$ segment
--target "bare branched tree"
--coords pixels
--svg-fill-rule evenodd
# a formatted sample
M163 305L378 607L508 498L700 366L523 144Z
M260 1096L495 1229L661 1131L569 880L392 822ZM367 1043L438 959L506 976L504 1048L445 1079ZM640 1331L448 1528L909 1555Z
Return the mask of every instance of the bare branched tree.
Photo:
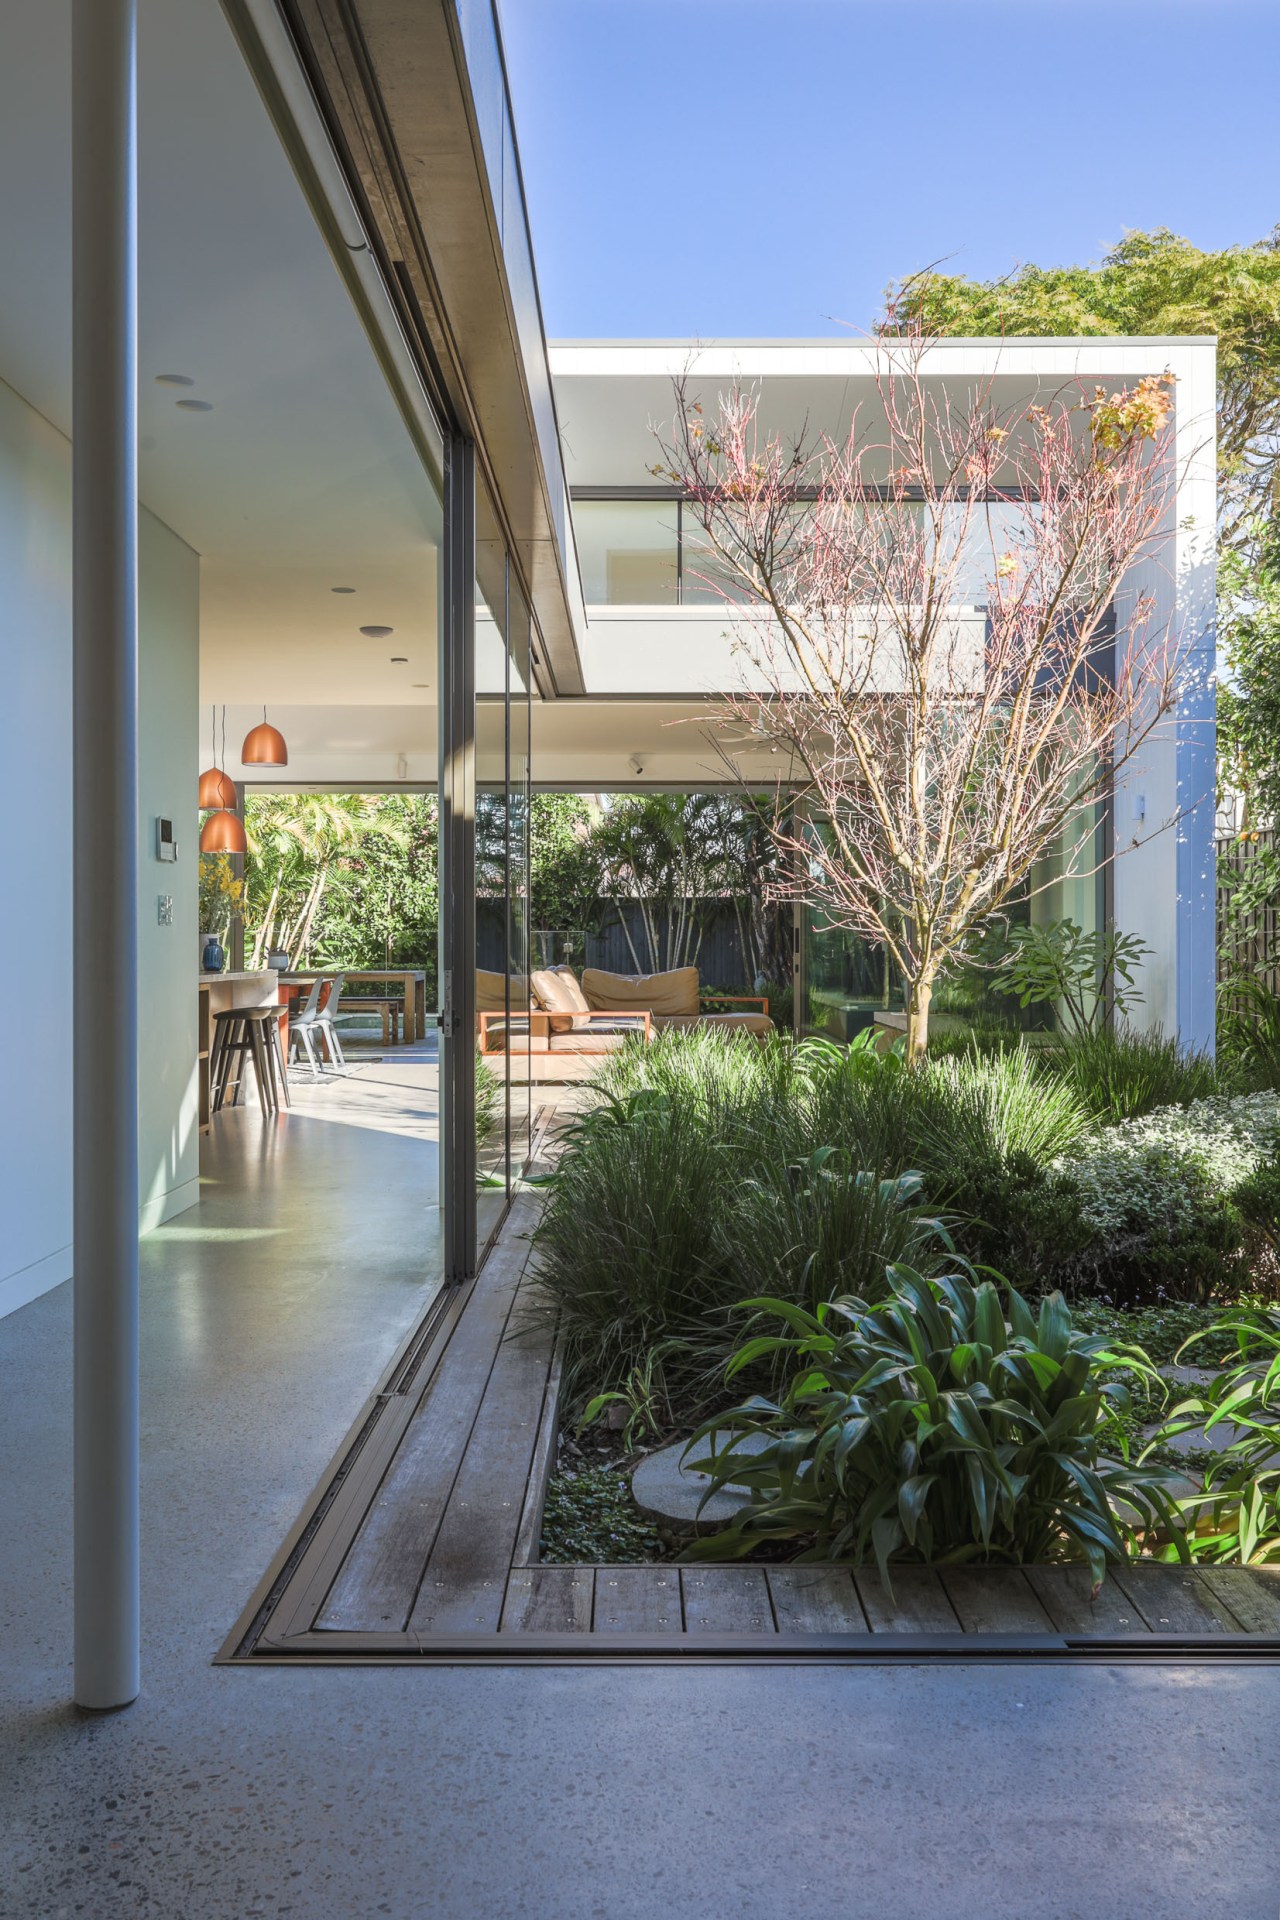
M909 1056L924 1050L936 975L1030 882L1037 863L1056 851L1079 871L1094 853L1077 823L1175 706L1182 651L1173 633L1152 631L1153 595L1137 593L1121 634L1112 637L1116 589L1140 560L1155 559L1170 503L1169 382L1151 378L1119 391L1070 389L1046 404L999 407L991 381L960 397L927 376L928 341L900 339L880 349L875 397L842 441L812 434L791 445L759 425L759 392L734 388L705 413L687 378L677 384L677 419L654 471L677 484L706 541L702 577L720 586L739 635L743 685L724 704L737 736L769 744L785 769L771 826L787 890L808 900L825 924L882 944L906 981Z

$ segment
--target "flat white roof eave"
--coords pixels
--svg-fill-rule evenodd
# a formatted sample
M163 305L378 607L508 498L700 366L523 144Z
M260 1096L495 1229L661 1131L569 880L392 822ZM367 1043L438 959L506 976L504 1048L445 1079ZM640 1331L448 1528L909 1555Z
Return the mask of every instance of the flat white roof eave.
M561 340L548 343L551 372L559 379L606 374L630 377L676 373L687 367L713 376L738 372L806 376L825 374L836 377L872 373L878 361L896 345L891 338L865 337L854 339L707 339ZM1058 336L951 336L928 342L925 357L940 371L1015 371L1023 375L1038 368L1057 375L1067 366L1080 371L1131 370L1138 366L1161 370L1175 360L1182 364L1216 357L1217 336L1205 334L1188 336L1088 335Z

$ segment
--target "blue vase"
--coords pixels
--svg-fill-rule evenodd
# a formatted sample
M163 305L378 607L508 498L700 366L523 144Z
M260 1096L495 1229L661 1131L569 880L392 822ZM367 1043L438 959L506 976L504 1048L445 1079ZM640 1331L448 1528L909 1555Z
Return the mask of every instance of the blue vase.
M225 964L225 952L216 934L211 934L207 940L202 953L202 970L211 973L221 972Z

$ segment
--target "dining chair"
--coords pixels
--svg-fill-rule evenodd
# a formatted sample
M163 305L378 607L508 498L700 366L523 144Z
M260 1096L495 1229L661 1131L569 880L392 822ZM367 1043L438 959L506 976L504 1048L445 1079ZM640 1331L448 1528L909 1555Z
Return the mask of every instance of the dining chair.
M295 1048L304 1055L310 1067L313 1079L321 1079L322 1071L315 1047L315 1036L320 1027L320 995L325 984L324 978L317 978L312 982L304 1005L296 1015L291 1016L289 1024L289 1046L291 1054Z

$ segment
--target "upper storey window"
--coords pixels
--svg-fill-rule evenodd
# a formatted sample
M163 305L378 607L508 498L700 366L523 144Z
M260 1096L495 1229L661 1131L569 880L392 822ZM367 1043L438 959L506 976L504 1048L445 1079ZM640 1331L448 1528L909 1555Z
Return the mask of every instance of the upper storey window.
M711 549L695 511L677 498L576 497L573 504L573 519L585 602L589 606L713 606L750 597L747 589ZM951 596L958 605L985 603L1001 566L1018 557L1037 507L1029 500L991 499L966 508L952 501L945 506L935 564L952 568ZM924 507L906 506L886 515L884 538L891 541L904 526L917 522L926 544L930 538ZM815 510L803 501L796 506L798 516ZM856 513L875 512L875 508L858 507Z
M589 605L675 605L678 599L679 571L679 502L674 499L593 499L574 501L573 518L585 601Z

